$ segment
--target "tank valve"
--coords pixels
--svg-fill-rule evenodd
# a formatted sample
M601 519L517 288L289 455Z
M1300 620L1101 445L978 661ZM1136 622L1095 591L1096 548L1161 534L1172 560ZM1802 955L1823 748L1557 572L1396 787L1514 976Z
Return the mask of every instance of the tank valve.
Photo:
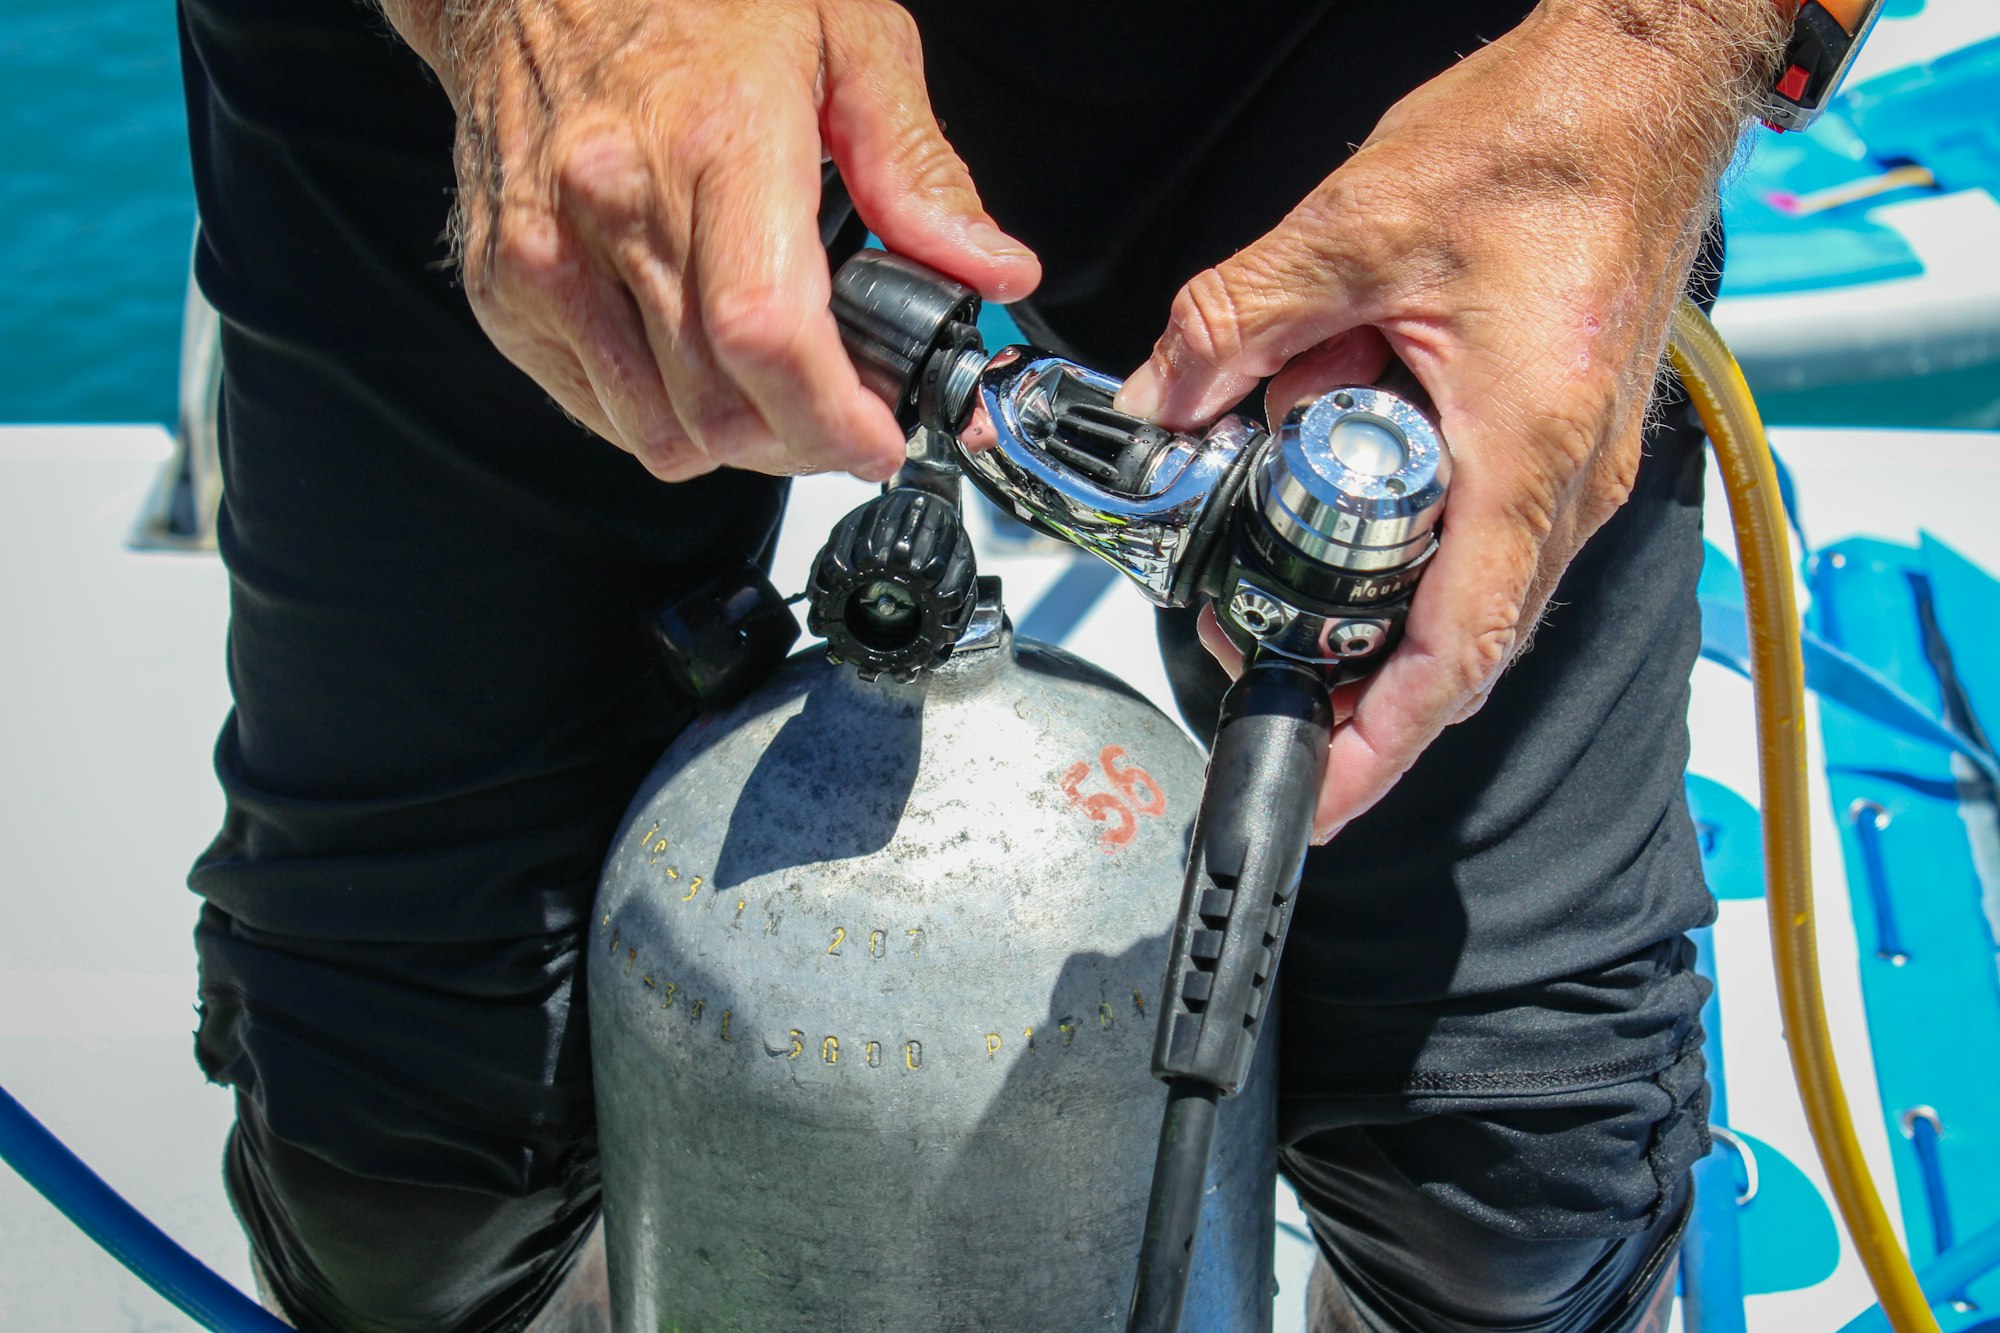
M956 506L937 495L909 487L892 490L854 509L835 527L815 563L808 590L808 628L826 639L829 659L854 666L865 680L885 674L905 683L945 662L969 626L977 601L976 565L972 543Z

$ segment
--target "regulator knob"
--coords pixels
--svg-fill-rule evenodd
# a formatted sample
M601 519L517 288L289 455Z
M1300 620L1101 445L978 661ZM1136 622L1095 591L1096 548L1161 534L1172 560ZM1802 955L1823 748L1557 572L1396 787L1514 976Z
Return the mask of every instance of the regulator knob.
M904 683L945 662L969 625L977 600L974 548L956 506L939 496L910 487L887 492L849 512L834 529L816 561L808 592L808 628L826 639L829 659L855 666L864 680L886 673Z
M1285 416L1255 483L1255 501L1263 521L1261 528L1310 561L1338 571L1370 572L1407 567L1430 548L1451 472L1450 454L1433 422L1413 398L1381 387L1353 387L1326 393L1299 403Z

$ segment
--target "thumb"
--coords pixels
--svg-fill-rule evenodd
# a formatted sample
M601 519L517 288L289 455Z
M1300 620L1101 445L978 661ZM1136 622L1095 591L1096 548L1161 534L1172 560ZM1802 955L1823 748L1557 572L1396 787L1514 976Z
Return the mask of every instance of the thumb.
M886 4L853 10L836 25L829 23L825 38L826 80L821 116L823 138L862 219L890 250L909 256L977 289L985 298L1009 303L1029 294L1041 279L1040 263L1028 247L999 229L982 205L967 168L946 141L930 106L915 23L900 5Z
M1339 334L1294 357L1270 379L1265 395L1266 421L1275 429L1293 407L1334 388L1377 383L1394 358L1380 330L1365 325Z

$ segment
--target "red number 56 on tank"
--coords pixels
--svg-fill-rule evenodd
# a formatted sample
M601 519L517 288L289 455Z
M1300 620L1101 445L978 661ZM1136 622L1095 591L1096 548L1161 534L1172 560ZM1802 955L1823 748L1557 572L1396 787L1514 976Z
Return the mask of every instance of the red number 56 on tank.
M1084 794L1081 786L1091 775L1091 765L1081 761L1064 772L1059 785L1070 803L1094 821L1110 825L1100 833L1100 846L1110 854L1130 843L1137 833L1137 816L1157 817L1166 811L1165 793L1156 781L1139 764L1126 762L1126 752L1122 746L1110 745L1101 750L1098 764L1115 791Z

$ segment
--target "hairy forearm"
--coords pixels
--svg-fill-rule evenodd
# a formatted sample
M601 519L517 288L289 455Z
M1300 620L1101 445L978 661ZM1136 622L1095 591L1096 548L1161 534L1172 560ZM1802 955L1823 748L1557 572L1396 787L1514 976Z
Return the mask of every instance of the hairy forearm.
M1731 110L1737 115L1749 114L1765 81L1775 69L1787 36L1796 0L1543 0L1537 12L1597 27L1648 50L1701 77L1704 83L1737 98Z
M1603 104L1643 141L1704 158L1711 175L1723 169L1745 121L1754 115L1779 63L1789 28L1792 0L1543 0L1528 22L1548 30L1551 41L1573 40L1599 56L1569 67L1600 86Z
M1716 204L1716 185L1781 55L1788 19L1780 0L1543 0L1520 25L1391 108L1361 151L1365 158L1382 143L1423 141L1440 160L1438 174L1452 178L1462 215L1490 204L1488 227L1510 218L1527 237L1550 231L1607 235L1605 228L1646 239L1647 258L1633 257L1639 268L1680 281Z
M382 12L403 39L435 69L444 50L444 34L448 31L447 12L464 6L467 0L378 0Z
M384 16L405 42L436 74L456 105L459 101L458 59L462 54L458 35L470 19L476 18L481 11L492 7L493 0L376 0Z

